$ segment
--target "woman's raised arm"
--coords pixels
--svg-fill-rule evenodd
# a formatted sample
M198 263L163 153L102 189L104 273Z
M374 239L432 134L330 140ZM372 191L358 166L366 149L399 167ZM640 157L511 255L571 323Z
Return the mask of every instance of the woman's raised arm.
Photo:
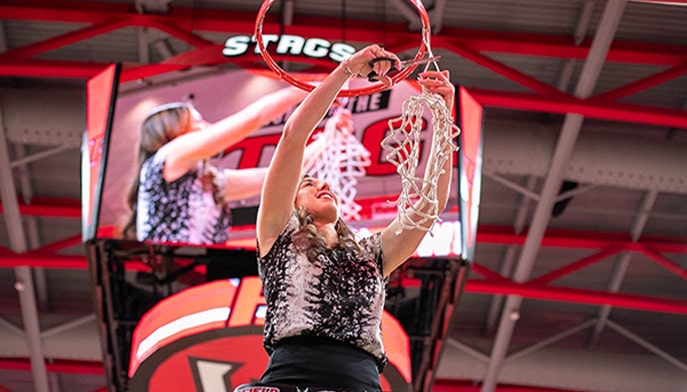
M168 157L165 170L170 176L166 179L170 181L182 175L192 168L196 166L199 161L214 156L241 141L261 127L266 125L278 116L285 113L299 103L306 96L305 92L294 87L287 87L266 95L236 112L214 123L203 122L204 129L197 132L189 132L174 139L168 143Z
M400 218L396 217L382 232L383 255L384 261L383 268L386 277L413 254L426 234L426 230L419 228L401 230ZM425 181L434 175L433 170L442 170L437 180L436 196L438 208L438 212L442 212L446 206L449 194L453 162L453 153L448 145L443 145L443 153L448 154L448 158L440 168L435 168L434 161L438 152L437 141L433 138L428 162L426 166L424 177ZM420 74L419 83L426 89L441 96L450 113L454 106L455 87L450 83L448 71L431 71ZM414 210L429 213L430 209L429 203L419 199L414 206ZM434 221L428 221L423 224L425 229L430 228ZM409 218L413 221L418 221L420 217L411 214ZM424 187L422 191L425 195L429 187ZM445 131L454 132L450 127Z
M305 99L287 121L268 170L263 187L257 219L256 230L261 256L267 253L286 223L294 208L294 201L302 170L304 151L307 140L325 115L338 94L350 77L357 74L365 75L374 70L378 75L382 75L381 81L390 87L392 81L386 75L392 66L400 66L389 61L376 62L372 68L369 64L374 58L389 57L398 62L398 58L393 54L384 50L377 45L371 45L359 51L343 62L322 81Z

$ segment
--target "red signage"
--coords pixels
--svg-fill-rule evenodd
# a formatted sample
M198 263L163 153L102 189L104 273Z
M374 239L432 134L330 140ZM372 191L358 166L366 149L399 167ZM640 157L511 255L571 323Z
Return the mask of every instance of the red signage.
M143 316L135 329L132 341L129 373L131 390L156 392L175 390L206 392L219 392L230 391L238 385L257 381L267 366L268 358L262 346L262 329L265 306L261 283L258 277L246 277L241 280L235 279L214 281L187 289L161 301ZM384 341L389 362L381 377L383 390L409 390L411 383L410 355L409 342L407 335L397 320L385 312L382 320Z

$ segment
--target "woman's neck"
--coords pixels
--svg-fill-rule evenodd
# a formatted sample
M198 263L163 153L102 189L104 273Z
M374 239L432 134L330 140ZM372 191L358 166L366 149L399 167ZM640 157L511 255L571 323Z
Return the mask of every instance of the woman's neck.
M335 227L335 223L325 223L321 224L314 222L318 232L325 240L327 244L327 247L331 249L335 247L338 243L338 235Z

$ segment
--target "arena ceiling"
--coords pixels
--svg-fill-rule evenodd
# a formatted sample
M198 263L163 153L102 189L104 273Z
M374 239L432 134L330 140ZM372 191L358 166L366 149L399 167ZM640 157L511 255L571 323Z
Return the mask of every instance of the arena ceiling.
M432 27L431 47L455 84L467 87L485 108L482 193L475 259L432 375L436 391L548 390L595 391L687 391L687 65L687 1L569 0L426 0ZM190 72L212 72L243 67L265 67L261 56L248 54L239 60L218 55L228 35L252 33L260 0L26 1L0 0L0 178L2 201L0 241L0 391L86 391L107 390L87 262L81 241L80 148L84 126L85 81L111 63L123 63L125 78L142 80L170 69L188 68ZM364 43L376 42L409 58L417 49L420 24L411 0L282 0L272 6L282 22L268 21L266 26L286 27L295 34Z

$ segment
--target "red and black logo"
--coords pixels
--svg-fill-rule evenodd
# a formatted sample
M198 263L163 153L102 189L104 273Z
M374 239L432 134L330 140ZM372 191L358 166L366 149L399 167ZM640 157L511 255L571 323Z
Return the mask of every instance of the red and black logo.
M261 285L258 277L248 277L240 281L232 280L215 281L187 289L156 304L140 321L134 333L129 374L129 387L131 391L161 392L176 391L199 392L230 392L239 385L257 382L267 366L268 357L262 345L264 299L261 294ZM393 317L385 313L383 320L383 330L389 363L381 376L383 390L401 391L410 389L410 365L407 335Z

